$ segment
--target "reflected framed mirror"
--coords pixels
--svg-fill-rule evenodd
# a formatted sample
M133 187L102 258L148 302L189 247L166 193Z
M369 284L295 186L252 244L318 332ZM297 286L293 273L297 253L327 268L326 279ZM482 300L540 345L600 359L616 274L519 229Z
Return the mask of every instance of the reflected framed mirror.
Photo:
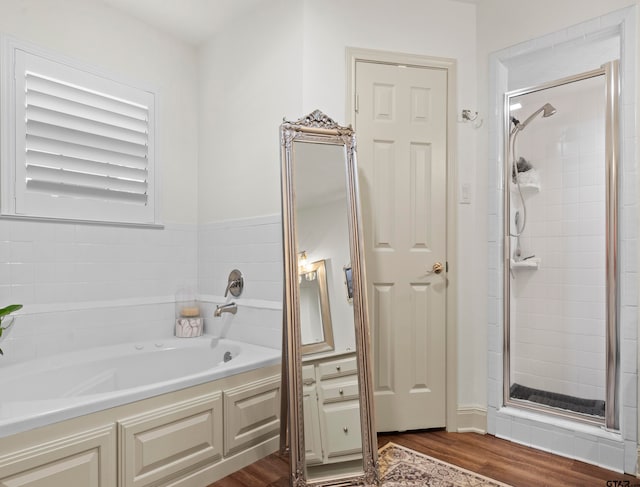
M289 445L292 486L379 485L378 467L373 408L364 264L357 177L355 133L351 127L340 126L319 110L293 122L284 121L280 128L282 185L282 210L284 265L283 362L283 421L281 447Z
M325 259L308 264L302 262L299 258L299 275L298 279L300 290L300 314L301 344L302 354L334 350L334 342L326 275Z

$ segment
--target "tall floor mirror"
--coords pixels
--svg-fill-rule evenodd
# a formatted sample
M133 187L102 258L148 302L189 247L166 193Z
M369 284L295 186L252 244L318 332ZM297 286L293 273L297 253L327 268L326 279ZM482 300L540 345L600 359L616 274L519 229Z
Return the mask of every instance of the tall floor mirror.
M288 445L291 455L291 486L379 485L372 393L362 239L357 179L355 132L349 127L342 127L319 110L293 122L284 122L281 127L282 204L285 276L283 350L283 418L289 418L282 430L281 446Z

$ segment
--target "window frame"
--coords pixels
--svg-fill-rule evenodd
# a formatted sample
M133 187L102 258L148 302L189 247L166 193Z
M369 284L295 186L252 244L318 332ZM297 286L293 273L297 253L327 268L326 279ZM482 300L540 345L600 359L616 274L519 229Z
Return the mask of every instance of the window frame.
M41 48L37 46L3 34L0 38L0 118L0 215L4 218L71 221L106 224L162 227L159 196L160 180L160 167L157 147L158 117L158 97L157 90L79 61ZM148 107L146 204L129 204L108 199L81 197L57 197L51 193L28 192L26 178L21 184L17 179L17 173L25 171L17 166L24 163L24 157L18 158L19 151L24 148L26 136L18 140L21 134L17 128L21 121L16 119L20 110L16 110L18 90L26 85L16 80L17 75L24 78L24 73L16 73L16 58L19 50L36 62L42 61L69 74L69 78L62 81L81 86L85 89L98 91L116 97L123 91L148 102ZM28 206L23 204L28 200Z

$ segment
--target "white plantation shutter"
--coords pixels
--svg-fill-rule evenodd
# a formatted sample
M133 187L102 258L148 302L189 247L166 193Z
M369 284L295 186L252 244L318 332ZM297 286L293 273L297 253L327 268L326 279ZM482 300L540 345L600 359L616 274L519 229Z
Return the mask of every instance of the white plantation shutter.
M154 223L156 219L154 207L154 94L21 49L14 49L15 81L15 215L132 223Z

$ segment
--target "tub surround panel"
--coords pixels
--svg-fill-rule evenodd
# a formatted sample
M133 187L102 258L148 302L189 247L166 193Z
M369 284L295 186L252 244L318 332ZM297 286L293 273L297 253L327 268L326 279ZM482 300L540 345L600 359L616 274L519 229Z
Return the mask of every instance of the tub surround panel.
M275 424L272 435L264 434L263 440L229 455L224 454L223 424L226 420L222 399L227 391L233 392L243 386L249 403L251 386L256 384L256 397L263 395L262 387L266 382L280 385L278 364L165 394L26 431L0 440L0 485L12 485L17 477L51 487L67 487L71 484L101 487L161 485L177 487L191 487L195 485L207 485L277 450L279 425ZM252 418L260 425L265 421L261 410ZM54 478L58 467L68 475L60 479Z
M181 471L192 468L203 462L216 462L222 458L222 431L223 427L222 396L221 392L216 392L118 421L119 455L119 476L122 487L135 487L151 485L167 478L176 476Z
M70 434L66 432L59 437L52 438L45 448L39 443L0 457L0 486L7 487L18 485L24 487L36 487L44 485L48 487L69 487L67 480L71 478L82 482L84 487L102 487L116 485L115 425L109 425Z
M253 383L225 390L224 397L224 404L226 419L224 426L224 455L228 456L259 443L279 433L280 415L280 390L281 382L279 377L270 377Z

